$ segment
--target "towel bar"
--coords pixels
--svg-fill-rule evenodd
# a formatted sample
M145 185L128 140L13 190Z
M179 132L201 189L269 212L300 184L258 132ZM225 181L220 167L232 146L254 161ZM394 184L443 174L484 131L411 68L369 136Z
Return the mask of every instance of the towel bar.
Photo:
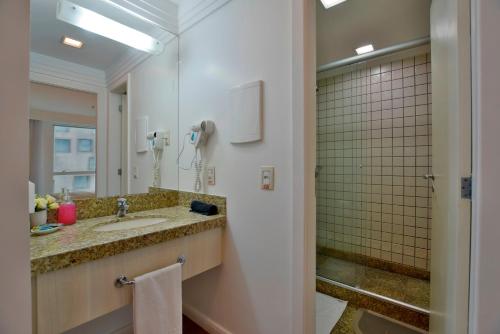
M120 288L126 285L134 285L136 281L132 280L128 280L128 278L124 275L120 275L115 281L115 287ZM184 255L182 255L178 257L176 263L180 263L183 266L186 261L186 259Z

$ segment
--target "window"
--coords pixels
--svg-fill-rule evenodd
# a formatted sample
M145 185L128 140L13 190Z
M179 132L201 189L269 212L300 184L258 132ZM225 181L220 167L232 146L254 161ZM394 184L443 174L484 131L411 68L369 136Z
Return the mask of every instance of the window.
M80 176L74 176L73 181L73 190L76 191L87 191L90 185L90 177L88 176L84 176L78 175Z
M92 152L93 146L93 140L91 139L78 139L77 146L78 153L79 152Z
M71 140L69 139L61 139L57 138L59 139L55 139L55 152L58 153L70 153L71 151Z
M60 193L63 188L67 188L72 192L76 192L95 193L96 155L95 157L96 128L81 127L58 125L54 127L53 184L53 193ZM76 148L70 147L74 141Z
M96 169L96 161L95 157L89 157L88 164L88 170L91 171L95 171Z

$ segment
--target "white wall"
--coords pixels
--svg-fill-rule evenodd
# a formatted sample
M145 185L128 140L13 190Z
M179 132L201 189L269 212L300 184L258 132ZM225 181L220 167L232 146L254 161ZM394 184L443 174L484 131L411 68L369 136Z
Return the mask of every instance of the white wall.
M323 65L333 61L353 56L357 47L371 43L377 49L383 48L422 37L429 36L430 28L430 0L350 0L326 10L319 0L315 0L317 4L317 65Z
M184 284L184 301L186 308L234 333L292 333L292 327L292 150L292 110L291 99L292 61L291 1L287 0L233 0L180 35L180 130L181 138L191 125L204 119L210 119L216 122L216 132L210 139L206 152L209 164L216 167L217 185L209 188L207 192L228 196L228 224L224 236L223 266L194 278ZM264 81L264 140L258 143L239 145L230 145L227 101L228 91L232 87L260 79ZM259 168L262 164L276 166L276 186L274 191L259 190ZM180 189L192 191L193 173L180 171ZM194 150L188 143L184 155L190 159Z
M28 178L28 107L29 85L28 81L29 63L29 0L1 0L0 5L0 40L2 44L9 47L3 47L0 56L0 69L2 74L0 78L0 135L2 164L0 176L0 210L2 214L0 221L0 254L1 281L0 290L0 333L19 334L31 333L31 312L30 289L28 196L27 186Z
M30 110L36 110L72 114L96 117L97 97L96 93L91 93L54 86L32 82L30 85Z
M498 42L498 32L500 28L500 7L498 2L482 0L472 0L472 48L473 98L474 130L473 149L474 193L472 226L471 282L470 333L485 334L494 334L500 332L500 323L498 313L500 306L500 290L497 285L500 280L500 266L497 259L499 252L500 226L498 218L500 179L498 171L500 170L500 156L498 152L500 116L500 96L498 92L500 85L500 67L498 61L500 54L500 46Z
M173 39L166 46L162 54L151 57L133 70L130 74L129 90L127 94L129 98L129 132L131 136L130 141L131 145L129 150L130 168L129 173L133 173L134 168L137 168L137 178L131 175L129 193L136 193L147 192L153 181L152 173L153 159L153 154L150 150L146 153L136 153L135 139L135 120L139 117L148 116L148 131L163 130L170 131L170 146L166 146L163 154L162 165L162 187L176 189L178 185L178 175L176 162L178 147L177 141L178 117L178 46L177 39Z

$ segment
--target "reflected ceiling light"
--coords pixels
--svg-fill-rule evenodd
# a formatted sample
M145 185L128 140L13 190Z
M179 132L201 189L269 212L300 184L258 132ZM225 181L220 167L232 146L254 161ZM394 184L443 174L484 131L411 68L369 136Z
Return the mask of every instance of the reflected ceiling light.
M343 2L348 1L346 0L321 0L322 3L325 8L326 9L330 8Z
M84 43L81 41L65 36L64 35L60 43L62 43L68 46L79 49L83 47Z
M139 31L108 18L95 12L65 0L59 0L57 7L57 18L60 20L76 26L83 29L137 49L146 52L153 54L160 54L163 50L163 43L152 37Z
M372 44L368 44L360 47L356 49L356 53L359 55L374 51L374 48Z

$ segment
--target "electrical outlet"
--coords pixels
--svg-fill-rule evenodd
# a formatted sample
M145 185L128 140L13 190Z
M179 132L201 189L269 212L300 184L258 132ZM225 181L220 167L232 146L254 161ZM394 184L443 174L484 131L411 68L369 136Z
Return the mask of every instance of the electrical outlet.
M274 181L275 176L274 171L274 167L270 166L262 166L261 169L261 189L264 190L274 190Z
M215 167L208 167L207 170L207 179L208 185L214 186L216 182L215 173Z

